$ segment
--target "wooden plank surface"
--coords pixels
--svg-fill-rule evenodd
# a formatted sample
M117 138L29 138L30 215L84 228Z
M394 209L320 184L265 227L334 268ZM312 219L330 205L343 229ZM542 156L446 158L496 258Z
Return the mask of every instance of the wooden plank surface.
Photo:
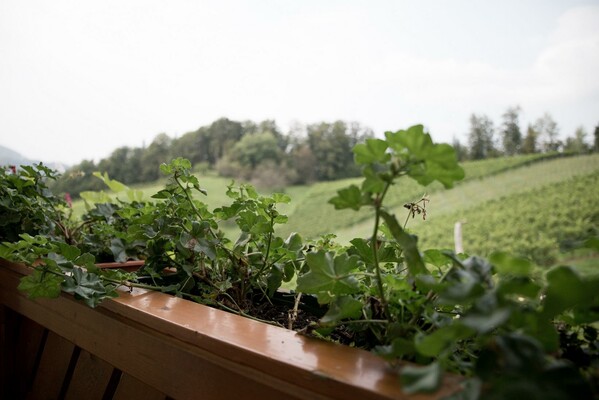
M397 377L382 359L370 353L304 337L293 332L240 317L161 293L136 290L131 293L122 293L118 299L106 301L96 310L91 309L66 294L55 300L40 299L31 302L15 290L21 272L18 265L0 269L0 301L58 333L82 348L102 358L125 373L155 388L169 397L180 399L193 398L217 399L226 398L295 398L426 399L441 398L456 390L459 381L457 377L449 376L445 378L444 390L432 395L408 396L401 392Z
M39 400L48 400L59 399L63 385L68 384L68 378L67 373L69 369L70 362L75 350L75 345L54 332L50 332L47 337L40 363L31 391L29 392L28 399Z
M128 374L122 374L121 378L112 400L165 400L165 395L159 391Z
M47 332L45 328L28 318L22 317L19 324L19 330L17 341L16 350L18 357L16 369L16 373L19 377L20 384L19 393L25 393L31 389L37 372L38 355L43 354Z
M81 351L73 374L65 396L65 400L78 400L82 399L89 400L102 400L112 374L114 369L111 365L86 351Z

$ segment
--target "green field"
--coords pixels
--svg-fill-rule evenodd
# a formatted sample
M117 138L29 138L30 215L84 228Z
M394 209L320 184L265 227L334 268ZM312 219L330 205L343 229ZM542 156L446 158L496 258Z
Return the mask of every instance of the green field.
M532 258L539 264L550 264L558 259L583 236L592 234L599 226L599 154L559 158L555 155L533 155L494 159L464 163L466 178L449 191L436 184L425 188L408 178L404 178L390 190L386 204L403 221L405 213L404 203L416 200L426 193L429 199L427 221L416 219L409 222L408 228L419 236L423 248L453 248L453 224L458 221L466 222L463 228L465 251L474 254L487 255L493 250L501 249ZM284 191L292 197L292 204L280 206L280 211L289 216L289 223L279 227L277 233L282 236L298 231L304 238L314 238L327 233L335 233L339 242L346 243L353 238L370 236L372 228L371 210L364 208L358 212L351 210L337 211L327 202L337 191L351 184L360 184L361 179L347 179L333 182L323 182L308 186L287 187ZM232 202L224 193L231 180L210 174L197 177L209 196L198 196L212 208ZM148 198L163 186L164 180L138 188ZM589 270L596 260L585 255L580 262ZM234 233L233 224L224 224L225 232ZM76 202L76 214L83 211L82 202Z
M491 199L537 186L559 181L569 177L599 170L599 157L595 155L563 158L555 158L545 161L547 156L534 155L493 159L463 163L467 177L452 190L444 190L440 184L433 184L425 188L408 178L401 179L397 185L390 190L386 204L394 212L400 214L404 213L403 204L416 200L426 193L430 199L429 221L437 215L472 206ZM351 210L336 211L327 201L336 194L336 191L351 184L360 184L360 179L348 179L340 181L319 183L308 188L302 198L293 200L301 202L289 216L289 223L280 229L280 234L287 234L293 231L300 232L306 236L311 237L334 232L342 242L346 242L357 236L363 237L369 235L371 228L371 211L367 209L358 212Z

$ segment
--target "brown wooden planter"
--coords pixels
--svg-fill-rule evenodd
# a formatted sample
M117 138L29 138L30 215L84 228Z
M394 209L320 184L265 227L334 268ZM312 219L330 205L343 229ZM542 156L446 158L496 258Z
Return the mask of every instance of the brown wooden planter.
M397 376L382 359L368 352L306 337L291 331L258 322L158 292L139 290L121 293L120 298L104 301L100 307L92 309L65 293L57 299L29 299L16 289L20 278L30 270L25 266L0 260L0 381L2 398L46 398L151 399L155 398L198 399L426 399L441 398L458 390L459 378L452 376L445 377L443 389L436 394L407 396L402 392Z
M137 260L135 261L117 262L97 263L96 266L102 269L120 269L124 270L128 272L137 271L140 267L144 265L144 260Z

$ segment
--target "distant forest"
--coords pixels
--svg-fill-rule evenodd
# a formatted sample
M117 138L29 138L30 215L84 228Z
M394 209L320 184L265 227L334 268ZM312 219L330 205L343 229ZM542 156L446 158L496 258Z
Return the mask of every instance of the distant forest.
M91 174L96 171L107 172L111 178L127 184L135 184L155 181L161 177L159 165L176 157L189 158L197 172L215 171L218 175L252 183L258 187L279 188L293 184L303 184L358 176L360 172L354 164L352 149L354 145L374 136L373 131L357 122L336 121L294 126L286 133L281 132L274 120L266 120L258 123L251 121L235 121L223 118L175 139L164 133L157 135L148 147L119 147L110 156L97 162L86 160L71 168L52 186L55 191L69 193L74 196L85 190L103 190L105 185ZM453 144L460 160L474 160L509 155L559 151L582 153L599 150L599 124L594 131L594 143L588 143L587 134L582 127L564 142L558 140L559 129L557 124L548 113L528 127L524 135L520 129L519 119L520 107L511 107L504 113L502 123L496 129L490 118L484 115L471 115L467 145L454 138Z
M282 133L273 120L267 120L257 123L250 121L239 122L223 118L174 139L163 133L157 135L149 146L136 148L124 147L117 148L110 156L97 163L88 159L71 168L55 183L53 189L59 192L66 192L76 197L81 191L104 189L103 183L91 174L96 171L107 172L111 178L127 184L134 184L154 181L161 177L159 165L176 157L184 157L191 161L197 172L216 171L219 175L253 183L259 187L280 188L290 184L301 184L357 176L360 172L354 164L352 149L354 145L374 135L372 130L355 122L338 121L331 123L324 122L308 125L296 125L287 134Z

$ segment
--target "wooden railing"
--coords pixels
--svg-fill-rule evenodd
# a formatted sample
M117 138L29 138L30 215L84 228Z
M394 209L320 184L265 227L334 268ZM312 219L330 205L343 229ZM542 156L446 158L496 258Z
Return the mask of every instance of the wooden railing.
M122 293L118 299L106 301L93 310L66 293L55 299L30 300L16 289L19 279L30 269L0 259L0 393L4 399L189 399L367 399L440 398L456 390L458 383L456 377L446 377L443 390L432 395L407 396L402 393L397 376L385 362L371 353L305 337L294 332L247 319L161 293L138 290Z

